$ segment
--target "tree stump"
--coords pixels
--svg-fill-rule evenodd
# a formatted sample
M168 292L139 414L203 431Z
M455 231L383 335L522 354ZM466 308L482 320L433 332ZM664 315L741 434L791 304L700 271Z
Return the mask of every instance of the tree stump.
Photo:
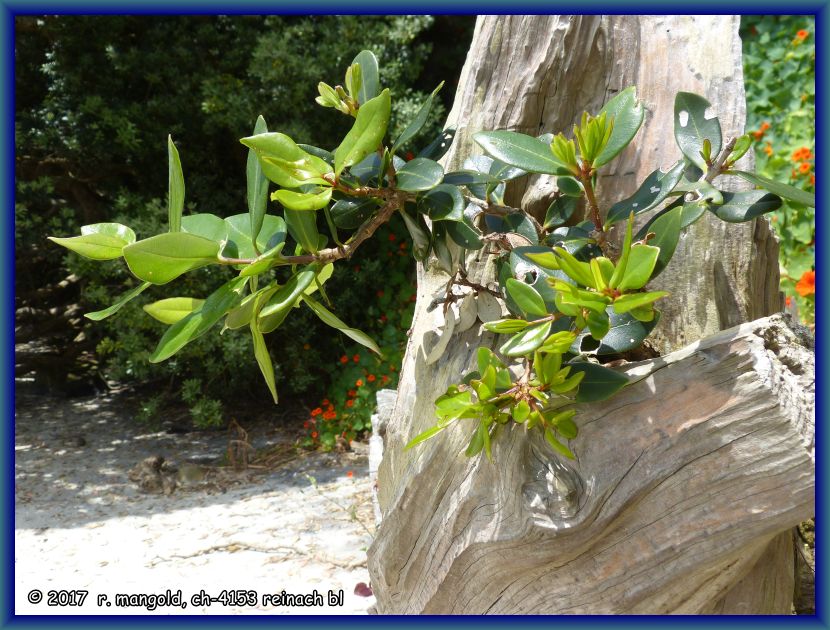
M462 456L470 433L462 423L408 452L402 446L434 422L434 399L473 366L478 345L495 346L495 336L472 329L456 336L438 363L426 365L424 343L434 320L427 307L447 277L419 267L418 301L394 410L386 429L384 456L378 472L378 499L383 518L368 558L379 613L789 613L792 594L792 527L813 513L812 408L813 361L809 343L782 319L761 320L715 335L720 330L779 310L777 246L764 219L735 226L704 217L682 238L674 259L652 288L669 290L678 304L666 307L653 339L666 356L623 369L636 382L605 404L584 405L576 419L581 435L571 443L577 462L560 461L545 444L516 426L494 443L494 463ZM477 130L505 128L532 134L569 129L583 110L595 111L620 89L634 83L649 109L644 129L602 180L602 199L623 199L654 169L671 165L679 156L672 134L673 97L678 90L695 91L710 99L728 138L743 131L744 101L737 16L487 16L479 18L449 121L457 127L455 143L445 160L448 169L460 167L461 156L477 153L470 137ZM555 185L551 177L533 176L508 189L508 202L534 211L546 207ZM468 257L469 278L485 284L493 281L493 261L479 253ZM755 593L765 583L763 602Z

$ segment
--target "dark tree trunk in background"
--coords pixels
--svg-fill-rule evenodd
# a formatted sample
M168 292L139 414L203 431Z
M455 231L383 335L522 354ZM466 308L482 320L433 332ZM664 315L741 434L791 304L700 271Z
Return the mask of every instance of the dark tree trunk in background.
M793 576L791 527L813 514L812 350L808 341L781 318L765 319L717 334L721 330L779 311L777 245L764 219L736 226L704 217L682 237L673 261L654 284L673 293L661 306L664 315L652 339L664 357L622 368L636 382L608 402L581 406L574 462L562 461L542 442L519 427L503 432L494 444L494 462L462 456L471 429L462 423L415 449L403 451L408 440L434 423L433 400L473 366L478 345L495 346L495 338L474 328L455 336L439 362L425 365L424 338L434 324L427 306L447 280L439 272L419 270L418 302L395 407L386 430L384 457L379 469L378 496L383 519L368 558L379 613L790 613ZM459 129L445 166L455 169L469 153L480 153L470 136L482 129L509 129L532 134L569 129L585 109L592 113L622 88L635 84L648 110L645 125L633 143L601 177L600 194L605 203L625 197L655 168L668 166L680 156L673 138L673 102L676 91L698 92L711 101L727 138L743 132L745 107L737 16L480 16L448 122ZM555 185L548 176L533 176L510 189L507 202L537 211L546 207ZM467 261L472 279L493 282L493 260L474 254Z

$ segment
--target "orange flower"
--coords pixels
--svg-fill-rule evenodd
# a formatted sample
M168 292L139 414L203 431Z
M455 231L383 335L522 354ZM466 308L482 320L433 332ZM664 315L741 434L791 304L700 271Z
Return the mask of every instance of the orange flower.
M792 303L792 299L790 296L786 296L785 300L785 304L787 308L791 307Z
M359 387L363 386L364 383L362 379L358 379L356 382L356 386Z
M347 408L349 408L353 407L354 403L354 400L352 399L348 399L345 404Z
M315 430L311 435L312 438L315 439L318 437L318 434Z
M805 174L809 172L811 168L811 165L807 162L802 162L799 167L799 169L800 173Z
M809 35L809 31L802 29L798 31L796 35L797 39L801 40L802 41L806 39Z
M354 473L351 470L346 473L346 475L347 477L352 478Z
M386 375L382 375L382 383L384 384L388 382L389 381L389 377Z
M355 363L358 363L360 359L360 358L359 354L354 354L352 358Z
M758 141L762 139L764 135L763 131L757 130L759 131L751 132L754 137L756 141Z
M324 411L323 418L326 420L331 420L335 418L337 414L333 410L329 410L325 412Z
M352 398L356 396L357 394L358 393L354 390L350 390L352 389L348 390L348 396Z
M813 174L811 174L809 179L810 183L811 186L815 186L815 175Z
M811 270L804 272L795 287L800 296L804 297L815 294L815 271Z
M323 413L323 410L319 407L311 411L311 416L314 417Z
M330 406L331 404L329 400L327 399L323 399L322 403L320 403L324 406Z
M812 158L812 154L811 150L807 147L802 147L793 152L791 157L792 161L796 162L808 160Z
M374 374L369 374L367 377L367 381L369 382L373 382L377 379L376 378Z
M348 362L348 357L344 355L340 358L340 362L343 364L349 363Z
M760 130L762 133L771 128L771 126L769 122L765 121L760 125Z
M767 156L771 156L773 154L773 150L770 144L771 143L767 143L763 150Z
M303 349L305 350L309 350L310 348L310 344L306 343L303 345Z

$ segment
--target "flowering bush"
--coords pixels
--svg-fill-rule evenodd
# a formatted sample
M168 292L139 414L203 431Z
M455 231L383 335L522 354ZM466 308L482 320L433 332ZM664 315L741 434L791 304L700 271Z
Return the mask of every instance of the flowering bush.
M744 42L744 66L747 96L747 128L751 129L756 153L756 171L769 178L787 182L806 191L814 192L815 184L815 19L811 16L745 16L742 21L742 35ZM797 305L802 321L814 325L815 283L815 226L814 209L785 199L782 207L773 214L771 219L780 241L781 287L785 294L788 306Z

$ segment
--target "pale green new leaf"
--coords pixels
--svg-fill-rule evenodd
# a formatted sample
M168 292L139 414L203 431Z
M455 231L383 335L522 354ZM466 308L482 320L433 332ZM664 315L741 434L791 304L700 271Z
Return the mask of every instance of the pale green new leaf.
M168 135L168 198L169 232L177 232L181 231L181 221L184 204L185 191L185 187L181 163L178 151L174 144L170 135Z
M391 98L389 90L385 89L381 94L361 105L353 126L334 153L335 159L335 173L338 177L343 169L358 163L370 154L376 151L381 144L386 131L391 111Z
M188 271L218 262L219 243L197 236L182 232L160 234L124 247L123 255L132 273L142 280L156 284L165 284Z
M322 305L307 295L303 295L302 299L315 313L324 323L341 331L342 333L381 356L383 355L376 343L367 335L361 331L350 327L341 320Z
M165 324L171 325L174 324L199 308L204 304L206 300L188 297L174 297L160 300L143 306L143 310L155 319Z

